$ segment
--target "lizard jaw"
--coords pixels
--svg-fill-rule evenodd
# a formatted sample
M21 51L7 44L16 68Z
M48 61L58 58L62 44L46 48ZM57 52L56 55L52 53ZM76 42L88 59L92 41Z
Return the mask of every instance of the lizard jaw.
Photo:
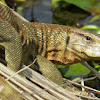
M68 65L75 64L75 63L84 61L84 58L83 58L75 52L74 51L74 50L69 49L71 50L67 49L62 53L62 51L59 51L55 53L52 51L47 53L47 54L46 58L56 64L64 65Z
M90 49L85 50L86 54L89 56L93 58L93 57L97 57L98 58L99 57L100 59L100 48L97 47L92 50Z
M73 50L76 50L78 52L84 53L88 58L94 58L98 60L100 59L100 45L96 45L91 47L92 46L87 45L89 46L87 46L80 44L82 45L77 44L79 45L75 44L73 48L75 49ZM79 51L79 50L80 50L81 51Z

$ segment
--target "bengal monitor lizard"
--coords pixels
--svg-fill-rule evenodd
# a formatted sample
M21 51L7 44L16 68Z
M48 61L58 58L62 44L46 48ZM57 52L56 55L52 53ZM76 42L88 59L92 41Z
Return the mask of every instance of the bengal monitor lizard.
M5 47L5 53L6 51L5 57L8 64L6 65L13 70L17 71L22 62L21 62L23 59L23 63L27 65L31 63L34 59L36 56L37 58L37 62L39 66L39 68L42 74L53 81L58 84L62 84L63 83L63 79L62 76L58 70L53 64L54 63L58 64L67 65L73 64L79 62L87 61L95 59L100 59L100 40L99 35L94 34L86 31L81 30L77 28L61 25L53 24L49 24L33 22L34 23L26 21L23 19L11 9L0 2L0 21L3 23L0 23L1 27L0 25L0 45L4 46ZM9 23L9 26L7 31L6 22ZM12 40L12 42L10 42L11 40L9 36L11 36ZM17 38L20 41L15 42ZM7 41L9 40L10 41L6 43L3 41ZM21 41L23 42L23 46L21 45ZM9 49L6 49L8 47L7 44L9 45ZM8 58L8 54L9 55L11 59ZM8 30L11 30L11 32L8 32ZM16 61L15 60L12 59L16 59ZM16 48L15 46L16 43ZM22 52L21 50L22 47ZM20 53L15 53L18 52ZM22 55L23 52L23 57ZM17 62L17 64L15 63L16 62ZM12 65L14 64L15 66ZM18 34L19 32L19 36ZM13 53L13 57L12 55Z

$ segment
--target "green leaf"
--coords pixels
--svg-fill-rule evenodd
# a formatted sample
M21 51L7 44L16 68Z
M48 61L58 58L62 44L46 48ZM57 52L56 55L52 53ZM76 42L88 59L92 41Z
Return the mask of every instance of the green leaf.
M100 26L96 31L95 29L95 33L100 34Z
M93 60L92 63L95 69L100 73L100 65L96 64Z
M54 8L54 4L60 1L64 1L71 4L75 5L84 10L93 14L98 14L99 13L100 15L100 4L99 0L52 0L52 3L51 3Z
M72 4L73 4L87 11L89 10L87 9L91 6L91 2L88 1L90 0L52 0L52 3L51 3L54 8L54 4L60 1L64 1L69 3Z
M79 7L80 8L81 8L86 11L88 11L88 9L91 5L91 1L90 3L89 0L64 0L67 2L75 5Z
M90 19L89 22L90 23L100 19L100 15L96 15Z
M96 64L93 60L92 63L95 68L100 68L100 65Z
M95 29L95 30L99 29L99 27L95 25L86 25L81 28L82 29Z
M60 67L60 70L64 76L65 77L75 76L86 75L90 73L90 70L80 63L76 63L78 64L69 65L71 66L63 68L61 69Z

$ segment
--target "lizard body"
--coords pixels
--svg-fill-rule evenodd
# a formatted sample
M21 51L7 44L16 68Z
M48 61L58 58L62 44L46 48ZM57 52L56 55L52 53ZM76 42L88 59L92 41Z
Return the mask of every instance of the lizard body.
M54 67L54 65L53 66L51 62L49 63L49 60L57 64L70 65L70 64L73 64L78 62L88 61L93 59L100 59L100 39L99 36L96 35L73 27L64 26L64 25L57 25L57 24L45 24L45 23L35 23L35 22L33 23L21 19L20 17L15 14L14 11L12 11L10 8L2 4L2 3L0 3L0 17L2 21L5 21L6 20L12 26L10 29L12 29L12 27L14 27L16 32L17 31L20 34L20 40L22 40L23 43L23 62L24 62L24 64L26 64L26 65L30 64L34 59L37 56L38 59L37 59L37 62L41 70L42 68L45 68L43 69L44 70L44 72L42 71L42 74L45 72L45 73L48 73L48 69L50 69L51 74L52 78L49 78L58 84L62 84L63 83L63 79L61 75L58 70L56 71L56 75L55 75L55 70L54 69L57 67ZM45 58L49 59L47 60L47 61L45 60L47 62L47 64L44 64L44 66L42 65L44 61ZM52 68L51 69L49 68L50 66L48 67L49 64L51 65L51 67L54 67L54 69ZM56 76L61 78L58 80L58 79L56 80ZM17 69L15 67L13 67L12 66L10 68ZM48 77L48 74L44 76ZM43 55L39 57L39 56L36 55ZM59 83L59 80L61 80L61 82ZM55 76L55 80L54 80L54 76ZM22 47L21 45L18 46ZM20 57L22 56L19 54ZM40 59L40 57L43 57ZM11 54L9 53L10 56ZM15 33L16 35L17 33ZM15 43L14 41L13 43ZM52 71L51 69L53 69Z
M62 25L52 24L38 23L34 23L28 22L24 20L21 20L18 16L14 14L14 11L13 11L8 7L4 5L0 4L0 18L1 18L7 21L19 32L22 37L23 35L23 46L27 40L27 44L31 45L30 42L34 40L36 45L35 44L36 51L38 48L38 52L37 53L42 55L49 59L49 60L53 60L56 61L56 58L58 62L62 64L69 65L73 63L79 62L79 57L81 62L81 57L83 58L83 62L85 60L91 60L89 59L96 57L94 58L98 59L97 56L99 57L100 54L98 49L100 45L99 44L99 34L98 36L95 34L90 33L76 28ZM66 52L67 57L62 57L63 54L64 56L65 47L67 47ZM90 48L86 47L89 43L89 47ZM57 54L58 56L59 57L55 57ZM96 41L91 41L94 39ZM37 44L39 46L36 48ZM82 51L82 46L84 47L83 49ZM54 57L54 58L53 59L53 55L55 55ZM73 58L72 57L72 56L74 57L76 58ZM71 58L70 60L70 56L71 56ZM62 61L59 60L63 59L62 60ZM66 43L69 42L71 43ZM32 45L33 46L34 42ZM75 51L73 50L76 49ZM53 53L55 52L56 54ZM85 56L87 55L88 57ZM69 58L69 62L68 60ZM61 41L62 40L64 41ZM28 48L29 50L29 47ZM86 49L88 50L85 50ZM73 53L74 52L76 53ZM71 60L72 59L72 62ZM76 59L78 60L75 60Z

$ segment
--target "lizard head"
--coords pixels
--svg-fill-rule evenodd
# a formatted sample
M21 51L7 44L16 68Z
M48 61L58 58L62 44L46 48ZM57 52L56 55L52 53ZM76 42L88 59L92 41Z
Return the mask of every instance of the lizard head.
M99 60L100 58L100 35L98 34L90 33L86 31L81 30L76 28L71 28L73 29L69 30L67 40L67 52L68 50L70 54L71 52L73 57L74 55L74 59L75 57L77 58L76 61L77 63L79 59L79 62L83 61L94 60L92 59L97 60Z
M93 60L93 59L96 60L100 59L100 35L95 34L87 32L88 31L83 31L83 30L71 27L67 27L66 33L62 32L63 35L57 40L56 44L52 46L52 45L48 48L47 59L52 61L53 62L57 64L61 64L66 65L74 64L74 63L86 61Z

